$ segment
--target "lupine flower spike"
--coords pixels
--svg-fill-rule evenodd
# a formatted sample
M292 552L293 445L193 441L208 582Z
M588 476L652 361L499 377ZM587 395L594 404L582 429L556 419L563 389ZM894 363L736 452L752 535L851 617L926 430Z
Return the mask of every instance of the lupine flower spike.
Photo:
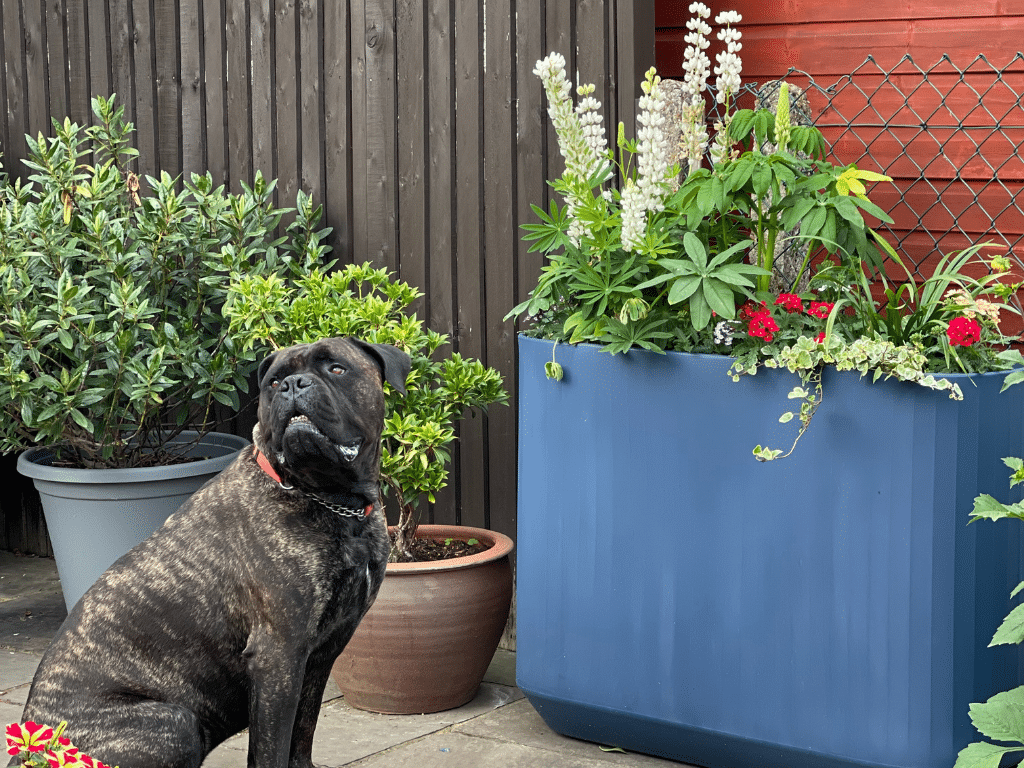
M710 153L712 162L716 164L724 161L729 157L732 143L729 138L728 128L732 118L731 109L733 97L738 93L741 83L742 62L738 54L742 47L740 42L741 32L731 26L742 21L741 15L733 10L717 14L715 20L716 24L725 27L718 32L718 39L726 43L726 50L715 55L717 64L714 71L717 76L716 85L716 100L724 106L723 119L715 125L716 134Z

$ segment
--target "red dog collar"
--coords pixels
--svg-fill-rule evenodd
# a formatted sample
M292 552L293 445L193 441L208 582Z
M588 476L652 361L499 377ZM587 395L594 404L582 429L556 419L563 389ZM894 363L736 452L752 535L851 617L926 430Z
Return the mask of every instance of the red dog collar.
M369 517L373 510L373 505L369 504L362 510L353 509L329 502L315 495L298 491L338 514L345 517L353 517L358 516ZM259 467L284 490L293 490L293 486L286 486L265 455L254 446L254 453Z

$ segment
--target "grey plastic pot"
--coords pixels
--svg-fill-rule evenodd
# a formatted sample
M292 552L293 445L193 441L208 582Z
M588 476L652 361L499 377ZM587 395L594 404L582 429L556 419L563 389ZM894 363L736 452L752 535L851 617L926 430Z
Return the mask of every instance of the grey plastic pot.
M54 450L46 447L31 449L18 456L17 468L20 473L31 478L40 496L68 611L105 570L130 549L147 538L197 490L230 464L241 450L251 445L247 439L223 433L209 433L189 448L185 455L209 457L202 460L167 466L133 469L77 469L51 466ZM173 443L192 442L198 435L194 432L183 432Z

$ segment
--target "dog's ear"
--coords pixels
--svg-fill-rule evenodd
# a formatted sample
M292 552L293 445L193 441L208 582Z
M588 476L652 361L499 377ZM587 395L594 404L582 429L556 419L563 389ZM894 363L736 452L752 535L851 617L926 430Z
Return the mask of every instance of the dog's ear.
M270 367L280 351L275 351L263 360L258 367L257 376L257 386L259 386Z
M350 336L350 340L377 362L386 381L401 394L405 394L405 383L411 368L411 360L409 355L393 345L368 343Z

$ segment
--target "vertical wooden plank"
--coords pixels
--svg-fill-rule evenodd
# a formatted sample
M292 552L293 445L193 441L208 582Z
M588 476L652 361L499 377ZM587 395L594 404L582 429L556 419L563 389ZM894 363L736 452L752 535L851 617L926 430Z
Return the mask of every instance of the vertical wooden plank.
M577 64L581 84L594 84L596 89L593 97L600 101L604 122L606 139L613 140L617 132L617 124L613 120L611 79L609 75L611 59L608 42L611 33L609 0L578 0L576 35Z
M294 0L277 0L274 16L275 20L273 55L272 65L275 70L274 102L271 107L276 119L276 125L273 135L276 156L275 173L278 180L278 201L282 207L293 207L298 184L298 165L301 152L298 98L304 87L307 73L298 68L298 19ZM307 72L311 79L315 76L313 70ZM289 217L289 222L295 217Z
M87 125L91 123L90 92L90 68L89 45L87 30L86 8L84 2L67 2L65 9L68 65L68 113L72 120L81 125Z
M545 48L545 28L540 22L544 0L519 0L520 11L517 32L517 70L519 74L517 125L518 143L516 153L518 186L517 215L519 224L536 223L537 219L530 205L538 205L546 210L549 192L547 170L549 153L559 156L557 142L548 144L550 122L547 116L547 103L542 83L533 72L537 62L549 53ZM517 236L517 271L519 290L510 307L524 300L536 283L545 260L542 254L528 252L528 245Z
M47 61L45 15L45 8L42 0L23 0L23 19L25 34L25 75L27 83L28 132L35 137L39 133L50 135L49 82L47 71Z
M149 4L144 2L130 4L132 31L134 42L133 51L135 98L136 147L139 151L139 173L142 178L158 175L160 159L157 132L157 77L154 46L154 31Z
M23 20L21 4L17 2L3 2L0 8L3 31L4 59L5 63L4 80L4 102L7 106L7 118L4 122L6 132L1 136L3 156L0 160L6 172L13 178L22 176L24 167L21 162L27 155L27 147L24 137L30 130L29 117L28 84L25 66L25 51L29 30Z
M333 249L332 256L342 263L350 263L354 260L352 232L353 215L352 130L352 100L356 94L357 76L350 64L353 57L350 44L352 32L350 28L349 10L352 4L349 0L342 0L336 3L326 3L323 12L323 97L324 209L326 222L333 230L328 241Z
M485 4L484 113L484 213L486 266L483 322L486 328L486 363L502 373L514 402L515 394L515 335L513 323L502 319L511 307L516 288L514 256L518 234L515 217L517 189L513 154L516 146L514 101L517 91L514 30L515 0L496 0ZM490 467L504 467L503 471L489 473L488 526L501 530L514 530L516 517L515 498L516 435L514 411L510 408L494 408L488 415L488 462Z
M457 297L455 343L458 351L466 356L484 359L486 337L483 283L484 267L483 226L483 185L484 173L482 131L483 123L483 65L482 56L483 14L479 0L456 0L453 97L454 101L454 168L455 228L454 232L455 288ZM459 424L459 452L453 460L458 462L460 504L463 520L488 521L487 505L486 418L469 418Z
M298 18L299 38L299 60L298 69L301 79L299 124L301 129L298 186L313 196L319 205L325 201L323 169L325 146L323 132L323 83L325 63L321 48L325 43L323 20L320 12L321 4L305 2L300 5Z
M251 88L251 104L253 171L260 170L267 180L273 179L277 172L274 154L273 132L275 127L272 107L274 68L273 56L274 18L270 5L271 0L250 0L249 5L250 54L252 79Z
M203 17L202 24L202 35L203 45L201 50L203 106L205 111L202 127L205 134L205 148L204 169L209 171L215 185L229 184L230 178L228 150L227 107L227 58L226 47L225 0L202 0Z
M429 169L427 165L427 119L432 106L426 101L427 57L426 1L418 0L398 0L395 5L395 25L397 133L396 146L397 212L397 265L400 278L425 293L410 309L430 327L430 309L432 300L428 284L430 265L427 234L430 214L428 197ZM427 509L421 508L424 521L432 523L450 522L454 517L450 484Z
M155 135L158 167L173 177L178 176L182 169L182 144L180 90L180 43L178 2L171 0L154 4L152 27L155 64Z
M207 125L205 119L205 111L203 87L202 54L203 31L200 13L199 0L179 0L180 57L181 139L181 165L183 177L187 182L191 173L203 173L206 167L205 150Z
M230 191L241 192L240 181L250 182L253 176L252 163L252 142L250 89L249 38L248 0L227 0L225 46L227 54L226 65L227 96L225 104L226 109Z
M401 279L426 293L428 261L426 233L428 213L427 193L426 124L428 105L425 98L426 40L423 0L399 0L396 4L395 29L396 73L396 98L398 107L396 158L397 190L398 269ZM429 324L429 297L419 300L412 309Z
M15 38L15 31L8 31L3 17L5 4L0 1L0 104L9 105L7 94L8 90L8 84L9 66L7 58L7 46L8 38ZM0 168L4 166L3 154L5 150L9 157L11 151L9 138L11 126L11 116L9 111L0 122ZM0 540L4 535L4 528L0 525ZM20 48L14 48L15 52L20 54Z
M428 323L431 328L448 336L453 350L455 343L455 305L453 217L452 199L453 121L453 10L451 0L431 0L427 3L426 34L427 174L426 242L423 251L427 263ZM468 510L460 509L461 453L470 447L457 440L453 450L449 484L434 506L435 521L471 524L483 522L483 509Z
M91 97L96 96L108 97L113 91L111 72L111 46L114 32L109 23L109 4L104 0L87 0L87 7L89 71L89 80L88 95L90 99L89 108L91 112Z
M641 94L640 85L645 71L654 65L654 32L653 5L636 0L615 0L616 8L615 41L616 47L614 105L617 113L614 118L616 126L620 121L624 124L626 137L635 137L635 119L637 112L637 102Z
M134 46L130 8L127 2L118 1L110 4L111 70L111 92L116 94L118 104L124 107L123 119L136 125L137 130L135 89L134 84ZM138 150L139 139L137 131L132 137L132 145ZM132 166L137 173L139 169L139 160L132 160Z
M69 116L68 73L66 38L65 0L42 0L45 10L47 71L49 86L49 116L60 121Z
M356 146L355 162L360 166L355 176L364 176L365 196L355 198L365 208L363 214L354 218L363 221L363 242L355 240L356 258L369 258L379 266L397 271L396 186L394 160L396 152L396 137L394 8L391 0L364 0L361 23L360 56L363 62L363 82L364 112L362 119L363 147Z
M367 3L373 0L350 0L351 15L350 19L351 33L350 39L351 73L350 85L351 91L351 169L352 173L351 246L352 259L357 262L371 257L368 241L367 229L368 187L367 160L369 155L368 140L369 125L368 112L369 95L367 65Z
M576 76L574 19L577 0L566 0L562 2L547 2L544 28L542 33L544 55L553 52L561 54L566 60L566 76L573 85L577 84ZM560 177L564 170L564 161L558 150L557 136L553 126L546 116L547 102L545 97L542 102L545 111L546 143L549 150L546 159L548 163L547 178L552 179ZM547 209L547 202L556 193L548 187L543 205ZM531 68L529 77L534 78ZM576 96L574 89L571 97Z
M452 224L452 129L453 119L452 80L453 52L451 6L450 0L429 0L426 24L427 78L426 101L427 155L427 226L424 253L427 259L427 289L429 297L429 325L435 330L450 335L454 333L453 309L452 252L453 245Z

